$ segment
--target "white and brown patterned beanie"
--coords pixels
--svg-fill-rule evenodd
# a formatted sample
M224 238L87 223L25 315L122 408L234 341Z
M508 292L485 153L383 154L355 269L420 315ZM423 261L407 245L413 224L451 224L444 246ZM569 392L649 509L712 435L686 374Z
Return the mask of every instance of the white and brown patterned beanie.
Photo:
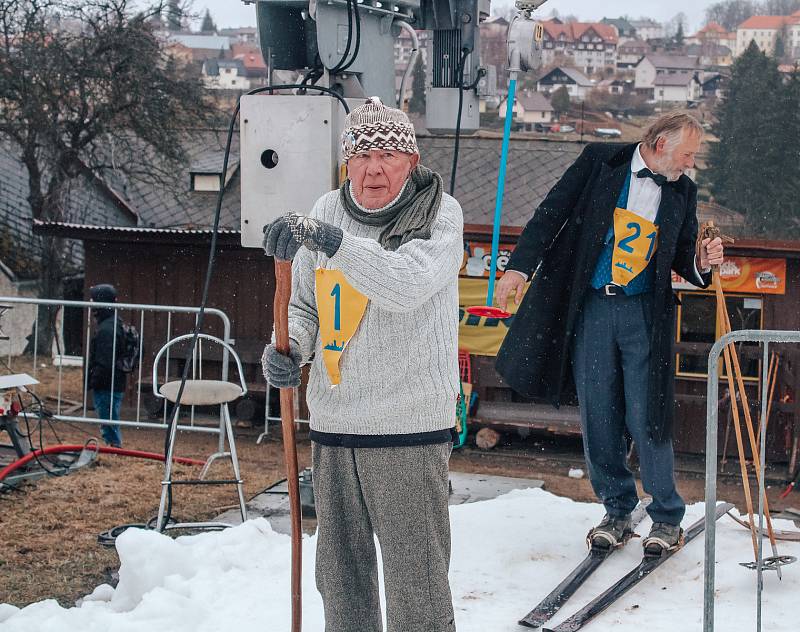
M407 115L401 110L385 106L378 97L374 96L366 100L365 104L355 109L347 115L342 136L342 158L346 162L355 154L375 149L386 149L412 154L418 153L414 129Z

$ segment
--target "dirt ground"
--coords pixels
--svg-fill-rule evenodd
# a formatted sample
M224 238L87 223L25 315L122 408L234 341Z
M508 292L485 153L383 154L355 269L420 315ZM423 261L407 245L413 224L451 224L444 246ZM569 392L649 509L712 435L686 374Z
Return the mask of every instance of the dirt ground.
M41 479L16 491L0 493L0 601L22 606L46 598L55 598L66 607L104 581L114 583L119 563L115 550L98 545L98 534L120 524L145 522L157 514L163 463L101 454L93 464L66 477ZM584 467L578 440L531 436L526 439L507 436L499 447L486 453L471 446L453 453L450 468L455 471L541 479L549 492L582 501L595 501L588 479L569 478L569 468ZM255 442L261 428L236 427L237 447L246 494L249 498L285 477L281 441L277 434L258 446ZM175 488L173 516L182 520L210 519L236 504L233 487L196 486ZM99 435L99 426L58 422L43 428L44 444L81 443ZM687 502L698 502L705 496L701 459L678 459L679 488ZM179 433L175 454L203 460L217 449L217 436L197 433ZM124 448L163 453L164 431L123 429ZM744 498L735 463L728 464L729 475L719 477L718 496L744 507ZM783 485L776 483L768 491L773 513L787 506L800 507L800 493L791 494L784 503L777 499ZM73 372L61 386L69 399L80 399L80 379ZM310 465L310 443L300 434L298 450L300 468ZM218 460L212 468L210 478L231 476L229 461ZM175 479L197 476L199 468L177 465ZM48 381L58 373L49 367L40 370ZM12 460L7 451L0 454L0 460Z

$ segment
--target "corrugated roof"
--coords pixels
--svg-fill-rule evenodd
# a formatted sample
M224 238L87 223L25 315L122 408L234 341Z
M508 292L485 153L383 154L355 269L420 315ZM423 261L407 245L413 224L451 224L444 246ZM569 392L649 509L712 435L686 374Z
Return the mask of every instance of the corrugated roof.
M671 69L680 70L678 69L692 70L697 68L697 58L686 56L672 56L656 54L648 54L643 58L648 60L658 69Z
M142 235L153 234L196 235L210 235L213 227L201 228L161 228L134 226L95 225L82 223L62 222L47 222L39 220L33 220L33 226L40 229L47 228L49 233L63 232L65 233L75 231L87 232L129 234L138 234ZM240 230L234 229L220 228L217 233L225 235L240 235Z
M177 42L191 49L216 50L229 50L231 46L231 38L226 36L212 35L188 34L170 34L168 40L172 42Z
M674 74L658 74L655 79L654 85L659 86L686 86L694 79L695 75L691 72L679 72Z
M510 142L504 198L502 225L507 226L524 226L533 214L534 210L583 149L580 143L557 142L535 139L512 138ZM501 138L467 138L461 138L455 196L463 208L465 224L492 225L496 198L497 176L500 162ZM453 137L418 136L418 141L422 163L441 174L445 181L449 182L453 153Z
M41 252L41 238L32 231L32 212L28 200L29 190L28 173L18 157L20 152L19 148L9 140L0 137L0 228L0 258L19 280L38 278ZM63 212L65 221L111 225L132 225L137 220L106 187L91 177L81 175L67 183ZM83 264L83 251L81 242L69 240L66 244L67 249L68 273L73 273L81 269Z
M525 110L530 111L535 111L548 112L555 111L549 100L542 93L536 92L532 93L526 93L518 95L518 100Z
M577 69L568 67L560 66L550 71L537 80L540 82L544 80L552 74L560 71L578 85L584 87L590 87L594 86L593 82Z

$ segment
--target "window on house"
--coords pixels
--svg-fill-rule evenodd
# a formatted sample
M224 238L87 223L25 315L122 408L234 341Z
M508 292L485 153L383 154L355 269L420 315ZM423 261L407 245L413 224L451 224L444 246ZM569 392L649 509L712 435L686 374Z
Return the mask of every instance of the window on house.
M713 293L681 292L679 295L681 303L678 308L676 342L681 343L699 343L697 350L683 351L677 354L676 365L676 375L680 377L691 377L706 378L710 347L721 334L722 328L716 313L716 297ZM726 295L726 305L732 330L763 329L763 302L760 296ZM758 380L760 375L760 357L758 351L758 343L737 343L737 352L745 380ZM723 360L720 367L720 377L727 376Z

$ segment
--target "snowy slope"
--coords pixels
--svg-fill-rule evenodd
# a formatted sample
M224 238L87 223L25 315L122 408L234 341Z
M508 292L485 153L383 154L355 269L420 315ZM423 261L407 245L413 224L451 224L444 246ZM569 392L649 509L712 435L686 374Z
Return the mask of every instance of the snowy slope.
M228 531L172 539L153 532L129 531L116 541L121 563L119 587L100 586L79 607L64 609L51 599L20 609L0 604L1 632L134 632L159 629L173 632L282 631L289 629L289 537L273 532L267 522L260 518ZM512 492L494 500L452 507L453 551L451 574L458 632L495 632L523 630L515 623L585 555L584 535L604 514L601 505L577 503L537 489ZM618 632L700 630L702 618L703 538L695 540L586 628L588 632L613 629ZM724 516L718 523L716 630L755 629L755 573L737 565L752 558L749 533ZM797 630L796 605L800 590L800 563L785 568L782 582L773 574L765 576L763 629L773 632ZM634 566L642 553L636 540L605 563L553 622L561 621ZM323 632L322 605L313 580L315 537L304 539L304 632ZM684 527L703 515L702 503L689 508ZM779 543L781 553L800 557L799 543ZM792 523L776 521L776 528L793 529ZM644 533L650 526L646 520L638 529Z

